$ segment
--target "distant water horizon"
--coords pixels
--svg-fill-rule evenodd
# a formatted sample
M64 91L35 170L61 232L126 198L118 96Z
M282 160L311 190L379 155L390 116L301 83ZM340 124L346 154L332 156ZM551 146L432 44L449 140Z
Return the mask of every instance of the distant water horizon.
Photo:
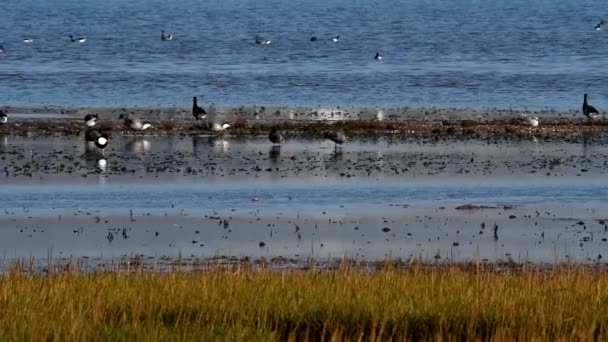
M258 105L312 106L479 108L579 109L583 93L589 93L591 102L603 113L608 106L608 71L604 62L608 53L608 25L599 32L593 27L608 13L600 2L567 0L497 1L396 1L296 0L230 0L214 3L192 0L169 2L157 0L60 0L49 2L30 0L8 0L3 3L5 16L0 22L0 43L6 51L0 55L0 105L187 107L193 95L219 106ZM272 41L269 45L255 45L254 35L260 35ZM174 34L174 40L167 42L160 39L161 29ZM68 35L87 37L86 43L72 43ZM382 61L372 59L377 51L385 57ZM34 39L32 43L22 42L25 37ZM330 39L338 35L341 39L336 43Z

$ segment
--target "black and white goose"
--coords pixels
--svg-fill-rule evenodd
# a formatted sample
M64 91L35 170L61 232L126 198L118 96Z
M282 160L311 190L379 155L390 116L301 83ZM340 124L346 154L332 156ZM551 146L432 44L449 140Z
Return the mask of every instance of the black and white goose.
M23 37L23 42L29 44L29 43L33 43L34 41L34 39L30 37L25 37L24 39Z
M228 128L232 126L226 123L212 122L207 122L207 125L208 129L214 132L222 132L226 130Z
M265 38L258 35L255 36L255 41L257 45L267 45L271 44L271 40Z
M98 114L87 114L84 118L84 122L86 127L92 127L96 125L98 118Z
M202 108L198 106L197 101L197 97L193 97L193 101L192 114L194 116L196 120L201 120L206 118L207 114L207 112Z
M598 114L599 116L599 111L594 107L588 104L587 99L587 95L585 92L584 97L584 101L582 107L583 114L590 120L596 119L597 115L592 115L594 114Z
M381 60L384 58L378 53L380 52L377 52L374 58L376 60Z
M339 42L340 36L338 35L334 37L333 36L332 41L335 43Z
M169 33L164 31L165 30L161 30L161 41L171 41L173 39L173 35Z
M85 132L85 141L87 142L87 146L90 147L94 146L99 150L103 151L109 144L109 136L105 133L101 133L95 128L88 128Z
M133 118L128 114L120 114L119 119L123 120L123 121L125 125L126 126L132 130L137 131L142 131L152 127L151 123L147 122L144 121L138 118Z
M0 110L0 125L7 124L8 122L8 116L4 111Z
M601 30L601 26L607 23L607 21L603 18L601 18L599 23L593 28L598 31Z
M274 145L282 143L283 137L281 133L278 128L276 126L272 128L268 136L269 139Z
M82 43L86 42L86 37L74 37L73 35L69 35L69 37L71 41L71 42L75 42Z
M330 140L334 142L336 147L338 147L338 145L342 145L347 139L346 135L343 129L337 129L327 133L325 136L325 138Z
M4 47L2 46L4 45L0 45L0 54L4 53L5 51Z

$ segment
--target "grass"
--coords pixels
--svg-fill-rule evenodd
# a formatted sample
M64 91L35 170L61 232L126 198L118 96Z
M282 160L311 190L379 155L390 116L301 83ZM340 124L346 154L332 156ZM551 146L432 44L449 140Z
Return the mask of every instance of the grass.
M87 274L71 272L46 276L34 276L15 270L0 278L0 340L310 340L465 339L528 340L532 339L555 340L574 340L608 339L608 272L580 267L537 271L496 271L456 267L416 267L406 270L387 268L372 272L346 267L333 271L235 271L217 270L200 272L146 273L109 273Z

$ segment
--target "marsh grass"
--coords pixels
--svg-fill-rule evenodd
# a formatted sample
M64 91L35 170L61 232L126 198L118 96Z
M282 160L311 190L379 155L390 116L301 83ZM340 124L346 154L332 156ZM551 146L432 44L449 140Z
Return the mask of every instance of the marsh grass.
M388 266L372 272L346 266L332 271L310 270L306 271L232 270L214 270L202 272L140 273L104 273L86 274L74 272L34 277L16 268L0 279L0 339L5 340L160 340L225 340L297 340L476 339L520 340L541 339L607 340L608 322L608 272L580 267L537 270L510 270L497 272L490 269L451 267L413 267L407 271Z

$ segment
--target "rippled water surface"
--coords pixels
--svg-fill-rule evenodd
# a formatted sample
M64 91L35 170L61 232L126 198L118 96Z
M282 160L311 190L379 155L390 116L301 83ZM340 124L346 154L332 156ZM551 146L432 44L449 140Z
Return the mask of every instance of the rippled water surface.
M1 39L6 52L0 56L0 104L119 105L187 105L191 95L202 95L206 101L218 104L261 104L482 107L578 108L581 94L589 91L593 103L600 108L608 99L607 70L604 66L608 50L608 30L596 31L592 29L607 12L603 2L566 0L464 1L442 0L436 1L260 0L230 0L213 2L192 0L167 1L151 0L60 0L54 1L8 0L2 2ZM269 46L255 46L253 36L259 33L273 41ZM176 36L172 42L160 42L160 29L171 31ZM86 36L86 43L70 43L69 34ZM34 38L32 45L21 42L25 36ZM379 51L385 58L379 62L372 58ZM338 44L329 40L336 35L341 35ZM314 34L319 41L309 41Z

